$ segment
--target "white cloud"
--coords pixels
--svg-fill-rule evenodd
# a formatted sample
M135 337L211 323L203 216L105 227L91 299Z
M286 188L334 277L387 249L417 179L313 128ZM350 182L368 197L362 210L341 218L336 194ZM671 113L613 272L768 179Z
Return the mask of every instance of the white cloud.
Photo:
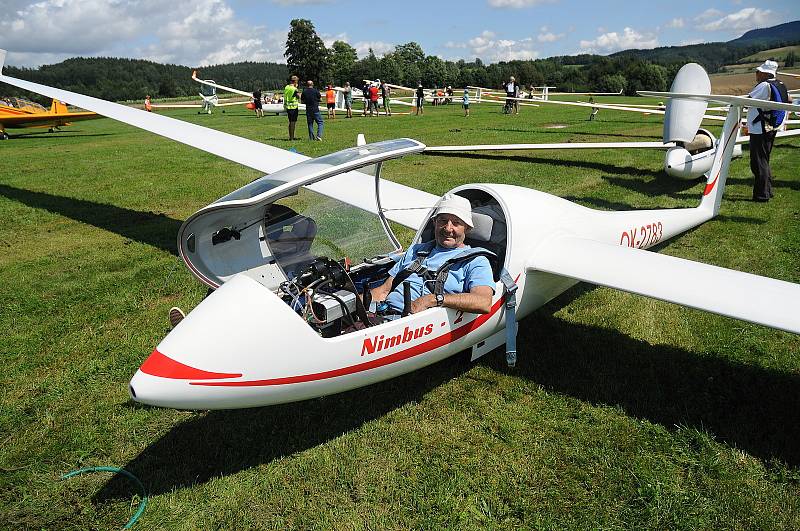
M580 40L580 46L585 52L610 53L627 49L644 49L653 48L659 45L657 37L652 34L643 34L629 27L625 27L622 33L612 32L605 33L592 40Z
M529 37L517 40L498 38L494 32L486 30L479 35L470 39L465 43L459 43L450 41L444 45L448 48L468 49L473 57L479 57L486 62L492 63L502 61L534 59L539 57L540 53L533 48L534 44L533 38Z
M544 33L540 33L537 37L538 42L554 42L561 39L565 37L564 33L555 34L551 32Z
M749 7L714 20L698 25L698 29L706 31L744 32L753 29L772 26L779 21L777 15L769 9L765 10ZM707 17L702 19L698 17L697 21L708 20L714 17ZM723 13L717 13L717 17Z
M715 18L720 17L724 13L721 11L713 8L709 8L696 17L695 16L695 21L698 22Z
M349 44L349 36L345 31L336 35L325 34L321 34L320 37L327 48L331 47L335 41L341 41L345 42Z
M664 26L668 28L682 28L685 26L685 22L683 18L674 18Z
M357 54L361 59L367 56L371 47L376 57L380 57L394 50L395 46L393 44L382 41L360 41L351 45L356 49Z
M316 5L327 4L331 0L272 0L272 3L284 6L311 5Z
M46 0L35 3L27 2L12 11L4 8L0 14L0 33L4 47L15 52L31 54L42 53L80 54L109 47L116 39L128 39L142 31L141 22L120 3L106 0ZM77 33L74 28L81 28Z
M41 0L37 2L14 0L18 9L0 11L0 42L9 52L9 64L32 66L55 62L77 55L145 58L156 61L196 66L239 61L284 61L283 53L288 30L270 31L263 27L253 26L237 16L226 0L139 0L135 3L116 0Z
M488 6L496 8L522 8L529 7L545 3L550 3L556 0L488 0Z

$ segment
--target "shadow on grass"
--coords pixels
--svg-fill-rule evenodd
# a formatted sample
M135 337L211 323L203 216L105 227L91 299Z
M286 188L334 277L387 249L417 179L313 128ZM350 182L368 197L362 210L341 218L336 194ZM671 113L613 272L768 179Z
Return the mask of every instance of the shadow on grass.
M651 345L611 330L565 322L552 314L596 287L580 283L520 323L518 365L510 374L541 384L552 392L562 393L595 404L619 406L629 415L658 423L672 431L676 426L687 426L711 432L717 439L765 460L777 459L796 467L800 461L800 376L749 366L672 347ZM153 495L199 484L321 445L407 404L417 402L432 389L466 373L471 366L467 351L421 370L387 381L326 398L255 409L210 412L176 426L123 467L141 479ZM93 498L95 504L129 496L130 486L124 478L114 477ZM502 349L497 349L479 362L499 372L508 372Z
M108 204L31 191L0 184L0 196L17 201L33 208L39 208L119 235L177 255L176 236L183 221L170 218L161 213L136 211Z
M269 407L226 411L213 411L178 425L123 467L139 478L153 495L169 492L174 489L204 483L215 477L228 475L321 445L409 403L421 400L428 391L462 374L471 368L468 355L463 353L418 371L384 382L329 397ZM125 478L113 477L93 498L95 504L130 495L130 484Z
M477 153L432 152L426 152L425 156L465 158L469 159L492 160L496 161L503 160L517 162L534 163L573 168L586 168L598 170L603 172L619 174L621 173L640 176L645 175L656 177L665 175L661 170L653 170L641 168L624 166L618 166L586 160L568 160L520 155L512 155Z
M800 191L800 181L797 181L778 179L773 178L773 187L777 189L786 188L796 191ZM752 178L729 178L727 181L728 184L741 185L752 187L754 179Z
M619 406L629 415L658 423L671 430L678 426L687 426L710 432L719 440L766 461L777 459L793 467L800 464L800 376L733 362L714 355L703 355L668 346L654 345L628 337L616 331L566 322L552 314L566 303L559 297L522 322L519 330L520 356L516 375L534 380L549 390L566 394L591 403ZM483 362L497 371L504 371L502 356L491 355ZM566 301L574 296L568 292Z

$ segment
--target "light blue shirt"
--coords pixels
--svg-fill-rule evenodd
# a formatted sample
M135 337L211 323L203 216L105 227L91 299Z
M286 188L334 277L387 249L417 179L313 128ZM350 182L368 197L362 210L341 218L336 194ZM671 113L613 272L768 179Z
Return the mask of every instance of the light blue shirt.
M469 260L453 265L450 270L444 285L444 293L462 293L469 292L474 286L488 286L494 291L495 284L491 267L488 259L484 256L477 256ZM462 253L471 247L467 246L451 249L437 246L431 250L429 256L421 263L433 273L446 261ZM414 272L405 280L411 284L411 301L423 295L432 293L433 287L433 281L423 285L423 279ZM423 243L411 246L398 263L389 271L389 275L395 277L415 260L418 249L427 245ZM401 284L387 296L386 301L395 311L403 311L403 288Z

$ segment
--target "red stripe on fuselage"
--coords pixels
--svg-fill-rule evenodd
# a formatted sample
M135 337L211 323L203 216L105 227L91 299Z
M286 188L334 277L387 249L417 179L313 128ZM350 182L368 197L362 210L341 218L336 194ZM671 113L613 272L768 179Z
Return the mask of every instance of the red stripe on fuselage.
M228 382L189 382L193 385L234 387L265 386L290 384L314 381L352 374L387 365L416 356L446 345L460 338L473 331L491 318L500 308L504 302L505 297L500 297L492 307L489 313L480 315L472 321L452 331L422 343L381 358L358 364L333 370L310 374L260 380Z
M194 380L207 379L240 378L243 374L209 372L186 365L172 359L161 353L156 348L141 366L140 370L145 373L154 376L173 379L190 379Z
M720 169L712 182L707 184L702 195L706 196L712 191L716 184L718 180L722 167ZM740 124L737 124L733 131L725 143L723 150L723 153L726 148L728 143L732 139L733 139L736 132L740 126Z

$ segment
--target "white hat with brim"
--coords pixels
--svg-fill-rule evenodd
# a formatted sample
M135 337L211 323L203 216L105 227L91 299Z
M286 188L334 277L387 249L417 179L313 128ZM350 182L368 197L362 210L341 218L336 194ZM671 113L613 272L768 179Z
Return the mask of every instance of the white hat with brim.
M434 217L440 214L451 214L456 216L464 222L470 229L474 227L472 216L472 212L471 205L468 199L451 193L447 193L441 199L434 213Z
M770 60L766 60L764 63L756 68L757 71L769 74L775 77L777 70L778 66L777 62Z

